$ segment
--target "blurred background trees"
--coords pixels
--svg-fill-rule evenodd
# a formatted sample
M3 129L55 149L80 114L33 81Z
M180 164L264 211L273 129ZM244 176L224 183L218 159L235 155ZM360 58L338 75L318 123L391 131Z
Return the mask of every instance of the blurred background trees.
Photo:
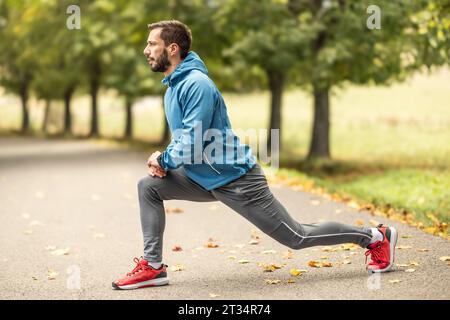
M325 0L207 0L131 1L81 0L76 3L81 9L81 29L70 30L66 27L67 7L75 3L66 0L22 1L0 0L0 84L5 90L20 97L22 111L21 132L29 132L29 97L33 96L46 102L48 115L52 101L60 101L64 104L63 133L70 134L72 125L71 110L76 107L71 103L76 93L90 95L90 123L87 137L99 137L98 99L100 90L112 89L123 99L124 125L123 137L130 140L133 136L133 106L139 98L151 95L162 97L165 89L160 82L161 76L150 71L142 54L148 32L146 24L163 19L178 19L189 25L193 33L193 50L197 51L206 63L212 78L222 91L243 92L268 89L270 93L270 114L267 128L282 129L282 110L283 92L288 88L299 87L312 96L314 115L307 158L330 158L330 93L348 83L363 84L386 84L405 79L414 71L448 63L450 54L450 18L448 1L440 0L389 1ZM368 30L367 23L370 14L366 8L375 3L381 10L381 29ZM167 142L171 138L164 118L160 120L165 123L160 143ZM47 115L42 127L46 129ZM271 144L269 135L267 145Z

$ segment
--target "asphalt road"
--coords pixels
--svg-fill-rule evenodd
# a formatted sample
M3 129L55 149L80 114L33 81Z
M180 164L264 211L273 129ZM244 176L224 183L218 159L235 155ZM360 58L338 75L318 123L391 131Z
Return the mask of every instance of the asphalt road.
M3 137L0 141L0 299L299 299L450 299L450 266L438 258L450 255L450 242L419 231L406 225L370 215L314 195L278 186L271 186L272 191L298 221L306 223L329 220L353 224L359 218L368 225L371 219L396 226L400 233L396 262L399 266L396 271L376 276L369 276L364 267L364 249L325 251L323 246L293 252L291 259L284 258L287 248L258 231L259 244L249 245L254 227L240 216L220 202L200 203L173 200L164 202L168 209L181 208L181 213L167 213L164 249L164 262L170 266L183 265L185 269L181 271L169 271L170 286L127 291L111 291L111 281L134 268L133 257L142 255L142 242L137 195L137 181L147 174L146 167L147 153L127 150L87 141L46 140L29 138ZM332 262L333 268L312 268L307 265L312 260ZM275 264L281 267L273 272L265 272L258 263ZM289 272L292 268L308 270L298 277L291 276ZM218 248L205 248L209 238L213 238ZM268 284L265 279L280 280L280 283ZM182 251L171 251L174 245L182 246ZM238 263L245 259L249 263ZM415 272L404 272L412 268Z

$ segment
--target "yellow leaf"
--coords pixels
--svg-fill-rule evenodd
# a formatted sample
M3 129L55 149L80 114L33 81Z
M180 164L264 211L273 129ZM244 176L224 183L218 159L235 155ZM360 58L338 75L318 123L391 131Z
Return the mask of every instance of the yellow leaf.
M59 273L53 270L49 269L48 270L47 275L47 279L50 280L54 280L59 274Z
M235 260L236 258L237 257L232 255L227 257L227 258L231 260Z
M450 256L442 256L438 259L441 261L445 261L443 262L450 261Z
M251 239L249 242L250 245L255 245L259 244L259 240L255 239Z
M246 264L250 262L251 261L244 259L242 259L237 262L240 264Z
M288 250L289 251L284 252L283 257L285 259L291 259L293 256L294 255L292 251Z
M365 224L364 220L360 219L357 219L355 222L356 225L359 226L363 226Z
M264 281L268 284L277 284L281 282L281 280L271 279L267 279Z
M404 239L408 238L412 238L412 235L402 235L402 238L406 238Z
M397 246L396 249L403 250L404 249L408 249L413 248L411 246L399 245L401 246Z
M399 283L403 280L395 279L393 280L389 280L389 283Z
M291 275L296 277L300 275L301 275L306 272L306 270L302 270L293 268L291 270L290 268L290 273Z
M174 272L181 271L185 270L185 266L181 264L176 264L172 266L171 265L170 270Z
M316 268L320 268L322 267L322 263L317 261L309 261L308 264L308 266Z
M68 255L70 251L70 248L66 248L64 249L57 249L50 252L52 255L59 256L64 255Z
M421 252L426 252L430 251L430 249L422 248L423 249L419 249L416 251Z

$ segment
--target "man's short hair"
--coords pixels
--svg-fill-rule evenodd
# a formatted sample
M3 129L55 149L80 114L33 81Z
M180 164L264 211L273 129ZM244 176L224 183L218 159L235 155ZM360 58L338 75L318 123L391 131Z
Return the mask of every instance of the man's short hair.
M187 55L190 49L192 41L192 37L191 30L186 25L179 21L175 20L166 20L149 24L148 27L149 31L161 28L161 34L160 36L166 47L172 43L176 43L180 48L180 56L183 60Z

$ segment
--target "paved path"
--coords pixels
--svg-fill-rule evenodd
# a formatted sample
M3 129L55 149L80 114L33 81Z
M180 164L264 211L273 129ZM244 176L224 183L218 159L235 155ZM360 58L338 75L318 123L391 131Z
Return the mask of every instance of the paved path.
M287 248L258 231L261 243L254 245L249 244L254 227L220 202L200 203L185 201L166 201L166 208L181 208L183 213L168 213L165 236L165 263L171 266L178 264L185 266L185 271L169 272L171 282L169 286L131 291L113 291L110 284L113 279L131 270L133 266L132 257L141 255L142 242L137 197L137 180L146 174L145 162L149 154L112 147L86 141L67 141L9 137L0 139L0 299L374 299L450 299L450 267L438 257L450 255L450 242L427 234L399 223L376 217L379 222L395 224L401 235L411 235L411 238L400 238L398 245L406 248L397 251L397 264L417 262L419 266L399 267L397 271L371 278L364 270L364 250L324 252L324 246L295 251L291 259L283 258ZM368 223L372 216L310 194L283 187L271 186L272 191L298 221L309 223L321 220L332 220L348 223L361 219ZM311 260L321 260L325 255L334 266L330 268L311 268L306 264ZM263 272L258 263L273 263L286 266L273 272ZM289 275L290 268L307 269L307 273L295 278ZM210 236L217 242L218 248L204 248ZM67 255L53 255L54 250L70 248ZM58 273L53 280L48 280L49 269ZM265 279L282 280L277 284L266 284ZM171 250L174 245L180 245L184 251L175 252ZM415 268L415 273L404 272L409 268ZM237 263L242 259L249 260L247 264ZM288 283L288 279L294 279L296 283ZM423 253L417 249L430 249ZM341 264L346 259L351 264Z

